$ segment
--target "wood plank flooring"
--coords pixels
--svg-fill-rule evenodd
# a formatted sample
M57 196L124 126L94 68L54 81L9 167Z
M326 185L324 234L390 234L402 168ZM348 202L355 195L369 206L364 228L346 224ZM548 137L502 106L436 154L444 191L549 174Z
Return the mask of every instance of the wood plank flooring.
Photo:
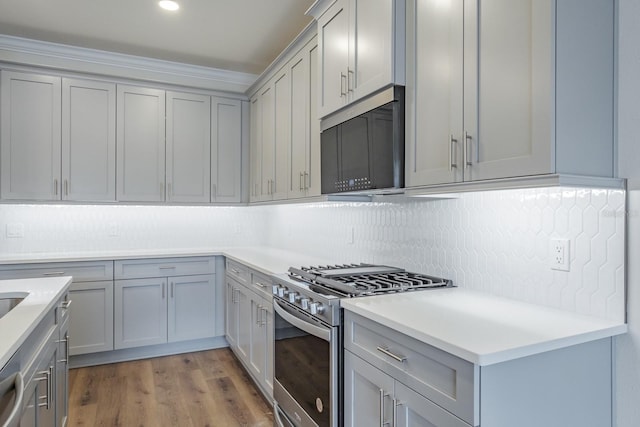
M230 350L225 348L214 350L69 370L69 413L68 426L177 427L273 427L272 407L264 399L242 366Z

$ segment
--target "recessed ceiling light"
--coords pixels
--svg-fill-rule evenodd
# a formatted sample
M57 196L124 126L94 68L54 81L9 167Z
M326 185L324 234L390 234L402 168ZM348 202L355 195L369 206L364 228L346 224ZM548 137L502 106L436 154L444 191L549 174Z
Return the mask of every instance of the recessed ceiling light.
M161 8L162 8L166 10L173 11L175 11L179 9L179 4L176 2L172 0L162 0L158 3Z

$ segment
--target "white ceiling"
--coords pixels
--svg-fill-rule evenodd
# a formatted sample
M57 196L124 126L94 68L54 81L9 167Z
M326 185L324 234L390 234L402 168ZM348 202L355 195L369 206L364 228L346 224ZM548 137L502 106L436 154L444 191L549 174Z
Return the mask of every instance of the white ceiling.
M260 74L304 27L312 20L303 14L314 0L177 0L182 8L176 12L168 12L158 7L156 0L0 0L0 34L27 38L198 65L248 73Z

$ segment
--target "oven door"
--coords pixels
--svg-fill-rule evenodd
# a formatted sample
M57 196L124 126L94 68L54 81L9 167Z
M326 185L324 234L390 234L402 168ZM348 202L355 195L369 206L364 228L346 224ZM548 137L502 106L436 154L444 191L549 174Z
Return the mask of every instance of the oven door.
M275 323L274 366L274 397L278 406L288 419L287 421L297 427L337 427L339 410L339 345L338 328L329 326L306 313L278 299L274 299Z

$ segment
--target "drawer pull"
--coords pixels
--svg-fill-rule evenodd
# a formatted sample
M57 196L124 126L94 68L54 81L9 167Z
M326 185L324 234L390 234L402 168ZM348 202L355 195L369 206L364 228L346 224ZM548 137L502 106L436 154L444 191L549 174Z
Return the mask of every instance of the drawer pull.
M54 272L49 272L43 273L43 276L61 276L65 274L65 272L63 271L58 271Z
M377 349L380 352L394 359L399 362L404 363L407 359L405 356L397 355L393 353L386 347L382 347L378 346Z
M66 300L61 303L61 308L67 310L71 306L72 302L72 300Z
M235 274L240 274L240 271L234 268L229 269Z
M260 282L255 282L254 284L264 289L268 288L267 287L267 285Z
M159 269L162 270L176 269L176 266L160 266Z

